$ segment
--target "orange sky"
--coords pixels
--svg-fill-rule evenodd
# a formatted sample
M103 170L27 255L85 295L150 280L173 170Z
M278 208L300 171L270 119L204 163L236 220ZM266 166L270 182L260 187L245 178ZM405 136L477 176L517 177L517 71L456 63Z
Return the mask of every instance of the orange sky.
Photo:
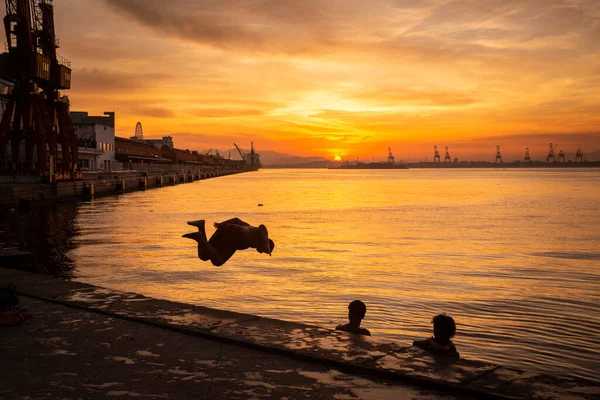
M451 145L452 158L494 158L496 143L501 145L506 158L522 158L525 146L531 148L533 158L543 158L549 142L557 142L565 151L574 152L578 143L588 152L600 149L600 3L596 0L442 0L303 0L56 0L56 22L61 54L73 63L72 109L98 114L114 110L117 114L117 135L132 136L137 121L142 121L146 137L173 134L177 148L230 148L233 140L246 149L252 139L260 150L274 150L289 154L370 158L387 156L387 147L391 145L397 158L409 160L431 158L433 145Z

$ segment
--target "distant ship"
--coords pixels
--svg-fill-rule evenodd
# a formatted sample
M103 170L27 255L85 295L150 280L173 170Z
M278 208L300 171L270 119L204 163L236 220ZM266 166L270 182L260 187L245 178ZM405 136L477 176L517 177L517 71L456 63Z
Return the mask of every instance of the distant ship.
M363 163L358 161L354 163L337 161L334 165L331 166L327 169L409 169L405 164L395 162L395 158L392 153L391 147L388 147L388 158L387 162L377 162Z
M240 149L237 144L233 143L240 156L245 163L246 170L251 171L256 171L262 167L260 160L260 154L255 151L253 144L251 141L251 148L250 152L245 152Z

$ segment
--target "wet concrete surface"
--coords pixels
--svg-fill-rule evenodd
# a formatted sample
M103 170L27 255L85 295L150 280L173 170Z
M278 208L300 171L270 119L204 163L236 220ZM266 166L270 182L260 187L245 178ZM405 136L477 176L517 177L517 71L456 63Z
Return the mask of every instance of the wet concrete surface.
M137 294L125 293L13 270L0 269L0 286L16 284L22 305L33 316L20 327L0 327L0 353L5 361L0 378L0 399L55 398L83 399L104 398L166 398L231 399L266 398L289 399L444 399L491 398L532 399L596 399L600 397L600 389L588 381L539 375L471 360L439 358L405 344L283 321L148 298Z

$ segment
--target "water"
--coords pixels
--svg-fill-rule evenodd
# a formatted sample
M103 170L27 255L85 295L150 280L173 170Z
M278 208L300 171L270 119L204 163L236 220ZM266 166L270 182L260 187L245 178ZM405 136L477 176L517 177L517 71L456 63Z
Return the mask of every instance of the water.
M453 316L459 325L455 343L462 356L534 371L597 379L600 368L600 170L423 170L413 169L396 171L340 170L265 170L76 204L61 204L52 209L2 217L4 244L36 249L39 257L60 275L93 284L172 300L331 327L346 320L347 304L356 298L366 302L368 309L364 324L374 335L408 342L431 335L431 317L443 311ZM236 216L253 224L266 224L277 246L271 258L251 250L238 253L220 269L197 259L194 243L180 236L194 230L184 222L194 219L220 221ZM207 224L208 236L215 230Z

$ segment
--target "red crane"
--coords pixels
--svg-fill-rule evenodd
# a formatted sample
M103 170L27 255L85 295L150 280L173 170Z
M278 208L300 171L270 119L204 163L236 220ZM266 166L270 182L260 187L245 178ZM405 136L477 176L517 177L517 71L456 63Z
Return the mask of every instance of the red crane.
M5 104L4 113L0 122L0 175L19 175L38 176L44 181L66 180L82 178L78 163L78 145L76 132L70 117L68 100L61 99L59 90L70 89L71 81L71 70L69 62L57 54L58 47L54 27L54 8L52 0L6 0L6 13L4 23L7 40L7 52L0 54L0 77L11 83L0 95ZM10 142L10 160L5 156Z

